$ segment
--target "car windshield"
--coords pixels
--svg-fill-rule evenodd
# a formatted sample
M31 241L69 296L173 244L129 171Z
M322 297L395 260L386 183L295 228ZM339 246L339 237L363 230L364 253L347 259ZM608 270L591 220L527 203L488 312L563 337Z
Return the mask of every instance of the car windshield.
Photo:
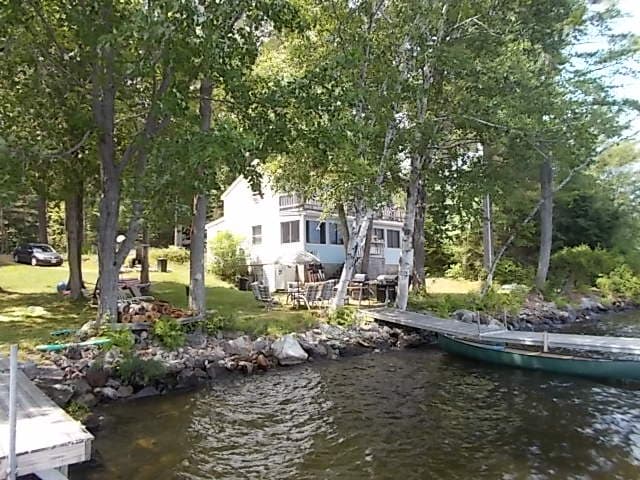
M34 252L45 253L50 253L55 251L49 246L47 245L35 245L33 246L33 250Z

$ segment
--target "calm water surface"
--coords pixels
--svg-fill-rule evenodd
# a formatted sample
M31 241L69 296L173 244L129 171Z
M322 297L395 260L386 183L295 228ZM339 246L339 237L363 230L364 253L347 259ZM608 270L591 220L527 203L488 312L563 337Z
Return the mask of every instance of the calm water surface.
M72 478L93 480L140 479L404 479L640 479L640 389L632 387L477 364L447 355L432 347L414 350L370 355L290 369L284 369L253 377L244 377L200 391L115 405L105 409L107 422L95 441L104 467L74 471ZM640 314L612 316L594 330L601 332L640 336Z

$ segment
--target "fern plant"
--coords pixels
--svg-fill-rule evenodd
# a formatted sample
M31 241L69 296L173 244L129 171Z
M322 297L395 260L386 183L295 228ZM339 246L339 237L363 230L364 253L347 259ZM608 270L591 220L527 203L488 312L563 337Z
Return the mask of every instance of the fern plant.
M174 318L161 318L155 323L153 332L155 336L163 346L170 350L174 350L184 345L185 341L185 334L182 328Z

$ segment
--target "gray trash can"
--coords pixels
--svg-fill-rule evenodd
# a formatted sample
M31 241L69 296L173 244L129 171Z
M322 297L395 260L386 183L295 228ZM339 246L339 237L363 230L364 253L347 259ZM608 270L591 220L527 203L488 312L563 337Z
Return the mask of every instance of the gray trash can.
M167 258L158 258L157 261L157 271L165 273L168 271L168 262Z

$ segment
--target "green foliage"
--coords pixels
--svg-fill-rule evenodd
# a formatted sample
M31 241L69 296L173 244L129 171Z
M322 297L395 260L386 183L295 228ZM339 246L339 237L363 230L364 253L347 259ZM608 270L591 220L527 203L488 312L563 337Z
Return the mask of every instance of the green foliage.
M230 325L233 325L233 314L231 313L223 314L216 311L212 312L208 312L207 317L200 323L206 333L209 335L213 335L220 331L227 330Z
M556 286L573 288L576 287L590 287L596 285L596 280L601 276L609 274L615 268L624 262L617 254L598 248L594 249L586 245L577 246L577 247L567 247L554 254L551 259L551 267L550 272L551 284Z
M80 422L84 422L89 415L90 415L91 411L86 405L79 403L75 401L71 401L65 408L65 411L74 419Z
M237 276L246 274L247 270L245 252L241 249L242 238L227 231L217 232L215 237L210 241L210 245L213 258L211 268L213 273L220 277L228 281L233 281Z
M105 345L105 349L109 349L113 347L118 347L124 354L131 352L135 344L135 338L129 329L112 329L108 327L104 327L102 335L111 340L110 344Z
M517 313L522 307L526 298L528 293L528 289L517 289L506 294L495 290L490 290L484 297L477 293L461 294L411 294L409 304L413 310L427 310L435 313L439 316L446 318L457 310L464 309L474 311L481 311L498 317L505 312L513 314Z
M185 341L185 334L180 324L175 319L167 317L163 317L156 321L154 325L153 332L154 336L158 339L163 346L171 350L174 350L184 345Z
M345 327L352 325L356 322L357 318L357 312L355 309L347 307L342 307L330 312L327 319L328 323Z
M596 282L598 288L606 295L611 298L617 297L619 298L640 299L640 277L628 266L624 264L617 267L607 275L600 277Z
M142 359L136 356L128 356L121 361L117 368L117 373L122 382L133 386L142 387L149 385L163 377L166 373L166 369L162 363L153 359Z
M188 249L181 247L174 246L170 246L166 248L151 248L149 252L150 261L155 262L159 258L166 258L170 262L180 264L188 263L189 261L190 253Z
M520 263L510 258L503 258L498 264L494 276L495 281L502 284L510 284L515 283L523 285L532 285L535 274L534 267Z

